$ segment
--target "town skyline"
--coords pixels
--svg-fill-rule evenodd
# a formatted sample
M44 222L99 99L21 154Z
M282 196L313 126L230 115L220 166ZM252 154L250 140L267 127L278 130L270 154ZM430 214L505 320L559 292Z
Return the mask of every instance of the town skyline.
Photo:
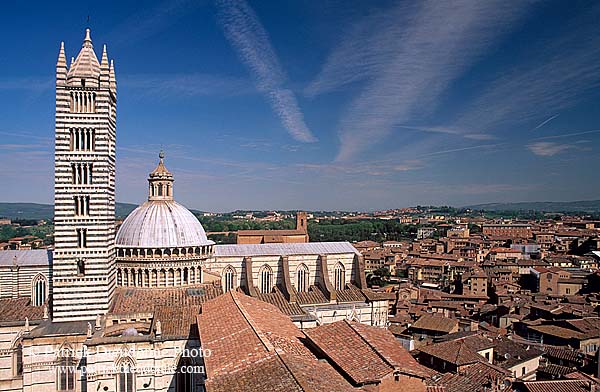
M117 200L139 204L145 199L145 182L161 148L177 182L177 198L188 207L205 211L296 209L368 211L416 205L464 205L499 202L597 200L600 189L594 176L599 158L593 154L598 138L599 28L594 22L600 13L599 5L581 1L569 6L523 2L509 7L492 1L474 7L471 2L411 4L384 2L368 6L358 3L346 8L341 2L265 4L227 1L200 3L183 1L175 3L155 3L139 12L134 4L67 7L65 18L46 18L52 7L7 3L1 30L7 38L16 32L20 40L6 40L4 51L10 54L0 64L0 99L4 121L0 126L0 163L5 169L3 202L52 202L54 64L63 38L68 60L78 52L89 14L95 53L99 56L105 42L118 72L119 96L117 166ZM464 23L439 26L439 21L447 16ZM73 29L72 20L81 20L80 29Z
M315 392L591 392L600 387L600 213L595 148L600 45L595 45L600 5L587 0L573 3L479 1L475 0L268 2L242 0L176 1L149 3L114 3L61 5L9 2L1 14L15 17L0 24L6 34L20 34L3 49L12 56L0 58L0 160L4 198L53 204L0 202L0 391L226 392L230 391ZM74 39L82 12L88 15L81 37ZM511 200L543 200L539 202L502 203ZM51 124L53 140L45 135Z

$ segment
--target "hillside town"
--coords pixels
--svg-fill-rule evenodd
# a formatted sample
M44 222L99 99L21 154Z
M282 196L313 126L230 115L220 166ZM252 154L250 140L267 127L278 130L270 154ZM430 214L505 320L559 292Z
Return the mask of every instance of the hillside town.
M599 247L600 221L565 215L559 219L532 221L477 219L431 216L427 228L419 228L417 238L411 241L357 242L353 244L364 258L367 276L383 286L377 290L393 293L396 299L391 303L388 329L421 364L441 374L435 384L450 391L503 390L509 382L518 391L595 391L598 373L598 349L600 345L600 296Z
M600 2L411 1L293 1L265 2L244 0L120 2L110 4L7 2L3 6L4 51L19 61L0 61L2 197L0 204L0 392L600 392L600 206L596 148L599 138Z
M311 356L326 358L333 367L325 371L332 380L319 380L316 384L343 390L357 388L365 390L467 391L595 391L598 386L600 335L600 221L583 214L551 214L541 219L493 218L484 213L431 214L432 207L399 210L383 215L379 213L261 213L258 221L273 222L295 218L295 229L237 230L237 243L243 246L311 243L310 228L324 219L363 220L383 219L409 225L412 238L398 241L353 241L352 245L359 256L357 264L364 268L364 284L354 281L343 290L329 289L327 281L318 281L304 289L294 276L290 288L283 282L277 283L272 291L255 293L244 287L227 299L221 298L228 282L213 281L210 292L204 295L198 321L200 342L208 333L220 336L231 327L208 321L213 300L220 303L215 311L235 314L234 303L252 315L258 307L264 312L243 320L255 331L280 337L270 342L278 347L277 339L291 339ZM333 300L339 303L355 304L351 315L312 322L310 308ZM386 301L387 320L377 328L362 326L366 319L357 306L364 301ZM39 248L54 249L33 235L9 239L3 246L8 257L10 249L24 251ZM14 305L11 300L0 300L0 314L14 318ZM15 273L15 261L7 259L0 267L6 277ZM217 357L203 358L208 369L224 366ZM341 352L335 343L334 337L354 343ZM390 377L401 381L403 390L387 386ZM144 294L135 305L143 309L151 299ZM370 371L359 373L364 367L382 370L375 379ZM234 385L238 381L219 379L219 385ZM233 219L256 220L251 213ZM362 352L361 360L353 363L349 358ZM244 344L233 351L255 349ZM371 350L379 354L371 358L366 352ZM257 371L256 366L246 365L251 372ZM211 390L213 384L207 380L206 389ZM119 307L124 298L118 298L115 306ZM43 220L32 227L48 224ZM125 286L137 285L127 280Z

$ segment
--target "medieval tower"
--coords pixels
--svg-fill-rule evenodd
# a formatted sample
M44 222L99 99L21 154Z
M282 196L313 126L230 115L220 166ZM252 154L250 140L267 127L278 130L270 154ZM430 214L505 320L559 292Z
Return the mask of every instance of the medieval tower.
M115 285L114 272L115 248L115 155L116 133L116 82L113 62L109 62L105 45L100 63L93 49L89 28L87 29L81 50L68 68L63 42L60 49L56 70L55 181L55 247L53 261L53 285L52 318L56 321L67 321L92 319L107 312Z

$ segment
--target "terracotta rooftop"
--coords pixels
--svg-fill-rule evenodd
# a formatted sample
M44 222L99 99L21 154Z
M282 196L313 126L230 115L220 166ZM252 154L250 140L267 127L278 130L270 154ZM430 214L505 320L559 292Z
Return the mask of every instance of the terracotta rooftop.
M447 392L470 392L490 390L496 390L493 386L503 381L507 376L507 372L487 362L482 361L468 367L460 373L445 373L435 384L445 387Z
M529 329L542 334L547 335L558 337L564 339L571 339L569 338L578 339L586 339L586 334L581 333L574 330L561 327L553 325L536 325L534 326L529 326L528 329Z
M199 285L186 288L136 288L122 287L115 289L114 299L111 308L110 313L118 314L141 313L149 313L154 312L155 308L164 306L178 308L196 305L197 306L222 294L222 289L216 286L210 285Z
M291 321L289 317L280 312L275 306L237 292L231 291L204 304L198 322L203 348L211 351L212 355L205 357L207 377L206 388L207 392L248 391L354 391L353 387L327 363L319 361L302 343L303 334Z
M116 288L114 298L109 314L116 315L126 315L138 313L153 313L154 324L159 319L162 329L162 335L167 337L194 338L198 337L196 317L199 312L201 304L222 294L222 289L212 285L201 285L187 288Z
M298 303L290 303L279 289L275 288L274 292L268 293L258 293L257 298L263 301L271 304L275 306L283 313L288 316L303 316L308 314L300 307Z
M485 360L482 356L478 354L472 349L462 340L456 340L447 342L435 343L430 345L424 346L419 349L421 352L440 359L451 364L458 366L466 365L476 363Z
M321 289L317 286L313 285L308 288L308 291L304 292L297 292L297 298L298 304L302 305L321 304L328 303L329 301Z
M543 366L540 366L537 370L538 372L542 372L553 376L563 376L572 373L576 371L576 368L564 366L553 364L547 364Z
M591 388L589 382L581 380L555 380L551 381L536 381L524 382L523 384L525 391L532 392L590 392Z
M389 331L345 320L304 331L312 343L331 361L339 368L357 385L377 382L392 372L397 371L424 379L433 375L432 371L418 363L402 346Z
M545 346L544 349L545 355L548 357L568 361L576 363L582 360L579 353L573 349L569 349L564 347Z
M32 306L30 297L19 297L17 298L12 298L0 299L0 323L9 322L16 322L25 321L25 317L30 320L42 320L44 312L43 306Z
M458 322L457 320L439 316L431 315L422 315L412 326L412 328L425 330L442 332L449 333L457 326Z
M518 254L523 253L519 250L509 248L497 247L495 248L490 249L490 252L497 253L513 253Z
M494 352L498 360L496 364L506 369L544 354L542 350L532 346L515 342L507 338L499 337L495 341L495 347Z

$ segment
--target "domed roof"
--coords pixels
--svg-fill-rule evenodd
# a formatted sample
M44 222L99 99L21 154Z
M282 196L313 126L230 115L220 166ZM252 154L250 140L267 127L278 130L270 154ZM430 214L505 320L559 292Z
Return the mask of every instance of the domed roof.
M137 208L125 219L116 236L116 245L123 247L156 248L169 248L212 245L213 241L208 240L204 230L197 218L186 208L173 200L154 200L146 202Z
M213 241L208 240L205 232L198 219L186 208L173 200L173 177L163 164L164 154L162 150L159 156L160 160L158 167L148 176L149 192L148 201L138 207L125 219L116 236L116 245L122 247L153 248L170 248L212 245Z

